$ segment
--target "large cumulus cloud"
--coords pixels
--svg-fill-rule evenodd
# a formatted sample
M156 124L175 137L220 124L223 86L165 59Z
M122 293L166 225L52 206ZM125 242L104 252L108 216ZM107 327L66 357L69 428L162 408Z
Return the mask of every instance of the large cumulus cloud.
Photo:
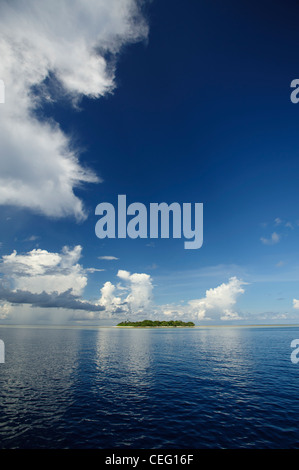
M65 135L55 121L38 119L36 111L44 100L54 100L63 95L75 103L83 96L98 98L112 91L115 85L115 60L124 45L147 37L147 28L140 14L135 0L53 0L49 1L33 0L2 0L0 4L0 78L5 84L5 104L1 104L0 121L0 204L13 205L30 209L48 216L61 217L70 215L80 219L86 216L82 200L75 195L74 189L85 183L99 182L98 176L80 162L78 152L69 136ZM51 93L51 84L55 83L55 94Z

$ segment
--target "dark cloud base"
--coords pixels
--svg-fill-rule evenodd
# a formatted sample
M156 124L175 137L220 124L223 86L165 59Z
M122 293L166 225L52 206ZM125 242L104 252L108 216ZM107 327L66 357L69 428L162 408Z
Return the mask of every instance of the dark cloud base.
M96 312L106 310L103 306L94 304L87 301L82 301L79 297L72 294L70 289L62 293L54 292L50 294L45 292L38 294L32 293L28 291L19 290L13 291L8 289L2 285L0 288L0 300L8 302L12 304L29 304L33 307L48 308L60 308L78 310L82 310L90 312Z

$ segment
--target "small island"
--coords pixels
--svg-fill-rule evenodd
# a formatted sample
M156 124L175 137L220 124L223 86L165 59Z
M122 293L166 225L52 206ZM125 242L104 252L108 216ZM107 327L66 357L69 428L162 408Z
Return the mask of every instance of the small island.
M195 325L192 321L186 322L184 322L180 320L162 321L154 320L155 321L149 320L145 320L141 321L135 321L137 322L129 321L125 321L118 324L117 327L153 327L151 328L158 327L194 327Z

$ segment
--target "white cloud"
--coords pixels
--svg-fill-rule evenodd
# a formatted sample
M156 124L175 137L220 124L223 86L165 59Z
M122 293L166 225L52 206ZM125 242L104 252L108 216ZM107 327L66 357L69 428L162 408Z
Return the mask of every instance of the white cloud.
M242 286L247 284L236 277L231 277L228 283L223 283L216 287L207 290L205 297L189 301L187 307L184 308L185 313L189 314L199 320L210 318L224 320L237 320L241 318L238 313L233 310L240 294L243 294L245 291Z
M116 277L118 281L115 285L109 281L105 282L100 291L100 298L92 302L82 299L83 292L88 280L87 273L98 271L98 268L85 268L79 263L82 249L79 245L72 249L65 246L60 253L39 249L35 249L23 254L19 254L15 251L8 255L4 255L0 264L0 271L3 277L0 287L0 314L1 318L11 317L9 305L14 305L14 313L20 314L19 305L26 305L53 312L56 319L56 309L68 311L68 318L72 320L84 319L96 321L102 319L114 317L145 318L174 318L183 317L187 320L212 320L216 321L237 320L242 319L236 311L236 303L239 295L244 293L243 285L247 284L236 277L231 277L228 282L207 290L204 297L190 300L185 304L181 302L177 305L170 304L158 305L154 302L153 293L153 280L149 274L143 273L131 273L126 270L118 270ZM38 315L44 317L41 310Z
M12 307L10 303L4 301L0 301L0 320L6 320L9 316L11 312L12 308Z
M0 163L0 203L25 207L49 216L60 217L74 214L79 219L86 216L82 202L74 193L74 189L85 183L98 182L98 177L79 162L78 155L69 137L64 134L55 122L39 120L34 112L43 100L56 100L63 94L76 104L82 96L98 98L112 91L115 85L115 66L105 58L109 55L115 57L121 50L123 45L146 37L147 29L137 9L135 0L52 0L48 2L37 0L16 0L0 2L0 78L5 81L6 97L5 104L1 106L0 125L1 156ZM50 77L50 83L56 83L56 94L46 81Z
M127 279L129 283L130 292L124 301L130 306L131 311L135 312L146 309L150 305L152 298L152 289L153 291L152 280L149 274L141 273L134 273L132 274L128 273ZM124 271L121 271L121 276L119 270L118 275L124 279L123 275Z
M130 278L130 272L129 272L125 270L118 270L117 276L121 279L128 281Z
M123 303L121 297L118 297L114 294L116 294L116 288L111 282L107 281L101 289L101 297L99 301L99 305L102 305L108 313L110 315L119 311L120 307Z
M93 273L97 272L101 272L105 271L105 269L91 268L87 268L86 267L85 272Z
M60 253L54 253L46 250L36 249L24 254L19 254L15 251L9 255L3 256L0 266L0 271L3 276L0 286L0 319L19 319L23 317L19 306L27 306L25 317L23 321L29 320L33 322L39 318L56 319L62 318L66 320L88 319L95 320L99 319L105 307L97 302L91 302L82 298L83 291L87 283L87 273L99 270L95 268L84 268L78 262L81 256L82 247L78 245L72 249L64 247ZM56 315L57 311L61 312L62 308L64 313L60 317ZM28 310L29 306L34 310L35 314Z
M261 237L261 239L262 243L267 245L271 245L275 244L279 242L281 237L280 236L280 235L275 232L273 232L270 238L266 239L268 238Z
M297 299L293 299L293 308L298 309L299 309L299 300Z
M114 256L99 256L98 259L103 260L108 260L108 261L112 260L116 260L120 259Z
M225 309L222 316L219 318L223 321L241 320L242 318L237 312L233 312Z
M106 282L101 290L101 297L99 301L99 304L104 306L107 312L111 314L118 313L137 315L142 313L146 313L151 305L153 285L150 275L143 273L131 273L125 270L119 270L117 274L118 278L125 283L125 285L119 284L116 286L110 282Z
M87 284L87 273L100 271L96 268L84 268L79 262L83 248L79 245L71 249L65 246L60 253L39 249L34 249L21 255L15 251L8 255L4 255L0 264L0 271L3 277L0 287L0 312L2 304L7 306L2 308L2 316L8 317L8 305L30 305L35 308L56 309L67 309L71 312L79 310L85 311L84 318L94 320L102 318L108 318L115 314L130 314L137 315L145 311L150 305L152 297L152 278L146 273L130 273L124 270L118 270L117 277L123 284L114 285L107 280L101 290L101 296L97 301L91 302L82 299L83 291ZM98 317L94 316L96 311ZM99 317L99 312L103 312Z
M122 313L122 316L127 315L142 316L148 318L160 318L164 316L176 318L183 317L189 320L220 320L224 321L241 319L240 315L235 310L236 303L239 296L245 292L243 287L246 283L235 277L231 277L228 282L206 291L205 297L191 300L185 305L175 305L171 304L159 305L155 304L153 300L153 286L151 277L147 274L143 273L137 273L131 274L127 271L123 270L119 270L117 275L125 284L126 288L121 284L115 286L111 282L107 282L101 290L102 296L100 300L100 304L105 306L106 310L112 314L117 313Z
M13 281L13 289L20 290L28 291L35 294L39 294L43 292L50 293L54 292L61 293L69 291L74 295L81 295L87 283L87 276L84 269L78 262L82 249L79 245L72 249L64 247L61 253L55 253L40 249L36 249L24 254L18 254L15 250L12 254L3 256L0 268L1 272L9 279Z

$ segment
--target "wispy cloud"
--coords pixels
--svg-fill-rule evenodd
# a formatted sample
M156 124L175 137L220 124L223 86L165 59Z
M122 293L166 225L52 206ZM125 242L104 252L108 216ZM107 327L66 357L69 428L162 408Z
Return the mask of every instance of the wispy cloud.
M152 270L156 270L158 267L159 266L155 263L153 263L147 267L147 269Z
M281 237L280 235L275 232L273 232L270 238L266 238L262 237L260 239L263 244L268 245L272 245L276 244L280 241Z
M106 260L110 261L112 260L116 260L120 259L114 256L99 256L98 259L101 260Z
M97 272L101 272L105 271L105 269L91 268L87 268L86 267L85 272L93 273Z
M276 262L276 267L281 267L285 265L285 262L281 260L281 262L280 260L277 264Z
M285 221L280 218L276 218L274 221L275 226L282 225L285 227L293 229L294 228L292 223L289 221Z
M85 218L86 213L81 199L74 193L74 189L85 183L95 183L100 181L99 177L79 161L79 153L70 138L51 120L41 119L36 112L44 101L56 101L62 96L75 105L84 96L95 99L112 92L115 85L115 65L117 56L124 45L143 39L147 34L147 27L139 12L136 0L54 0L50 2L14 0L0 2L0 76L6 86L6 103L1 107L0 124L1 158L0 165L0 204L23 207L54 217L74 216L79 219Z
M41 237L34 235L32 235L24 239L24 242L31 242L36 241Z

